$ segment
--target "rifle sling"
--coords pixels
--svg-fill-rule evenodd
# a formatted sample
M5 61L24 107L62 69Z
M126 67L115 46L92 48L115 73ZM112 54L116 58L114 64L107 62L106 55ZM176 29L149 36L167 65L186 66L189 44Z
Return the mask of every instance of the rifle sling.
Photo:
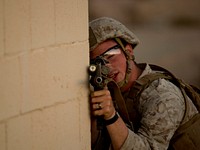
M120 115L124 121L124 122L128 123L131 127L132 129L132 124L130 120L130 119L126 106L124 99L122 95L119 87L116 83L117 82L115 82L111 80L111 82L110 80L107 84L109 90L110 90L113 100L114 103L116 103L116 106L115 106L117 110L118 110Z

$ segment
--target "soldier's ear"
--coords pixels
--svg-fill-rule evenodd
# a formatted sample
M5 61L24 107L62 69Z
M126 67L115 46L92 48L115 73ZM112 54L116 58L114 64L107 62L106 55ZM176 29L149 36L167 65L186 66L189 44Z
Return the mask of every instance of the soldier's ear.
M131 55L133 55L133 50L132 45L128 43L125 47L125 50Z

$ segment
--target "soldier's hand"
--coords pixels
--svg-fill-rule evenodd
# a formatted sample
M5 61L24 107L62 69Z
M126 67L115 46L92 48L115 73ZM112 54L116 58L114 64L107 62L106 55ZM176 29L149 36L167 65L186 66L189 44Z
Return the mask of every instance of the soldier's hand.
M91 104L92 114L95 116L103 116L104 119L107 120L111 118L115 115L115 110L112 99L110 92L107 88L104 89L99 91L95 91L91 93Z

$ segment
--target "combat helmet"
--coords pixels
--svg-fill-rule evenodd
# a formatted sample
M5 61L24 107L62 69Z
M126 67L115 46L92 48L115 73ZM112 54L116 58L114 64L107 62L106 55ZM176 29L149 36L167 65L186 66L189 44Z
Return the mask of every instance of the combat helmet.
M89 25L89 35L90 51L93 51L98 45L99 44L107 40L108 39L119 38L124 40L128 43L132 44L133 48L139 43L139 41L135 34L128 29L128 28L118 21L112 18L106 17L101 17L90 22Z

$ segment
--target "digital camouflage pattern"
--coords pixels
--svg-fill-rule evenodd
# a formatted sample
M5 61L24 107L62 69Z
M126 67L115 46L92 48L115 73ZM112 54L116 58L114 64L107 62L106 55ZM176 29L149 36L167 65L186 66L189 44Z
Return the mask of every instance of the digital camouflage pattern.
M139 100L138 110L141 115L141 125L138 131L136 132L129 130L128 136L120 150L145 150L149 149L158 150L167 150L171 139L178 128L181 124L183 124L192 118L198 112L191 100L188 97L189 111L185 117L184 122L182 122L185 114L185 101L183 96L179 88L169 81L164 79L159 79L152 82L142 93ZM115 38L121 38L135 47L139 42L138 38L128 29L124 25L117 21L111 18L103 17L92 21L89 25L89 35L90 51L93 51L98 45L108 39ZM145 69L139 78L145 75L154 72L148 64Z
M139 41L135 34L132 32L120 22L115 20L111 18L105 17L101 17L90 22L89 25L89 35L90 51L91 51L97 47L97 45L107 40L107 39L116 38L121 38L125 40L127 42L133 45L134 48L139 42Z
M142 115L141 123L141 127L139 128L138 132L134 133L134 132L130 130L127 138L121 149L122 150L128 150L126 149L135 150L145 150L149 149L158 150L166 150L173 135L176 130L179 126L187 121L199 112L197 110L193 103L188 97L189 103L189 112L186 117L186 119L182 122L185 111L185 103L184 98L179 88L170 82L164 79L159 79L154 81L153 81L151 85L143 91L139 100L139 111ZM148 64L145 69L141 75L140 78L145 75L153 72Z

